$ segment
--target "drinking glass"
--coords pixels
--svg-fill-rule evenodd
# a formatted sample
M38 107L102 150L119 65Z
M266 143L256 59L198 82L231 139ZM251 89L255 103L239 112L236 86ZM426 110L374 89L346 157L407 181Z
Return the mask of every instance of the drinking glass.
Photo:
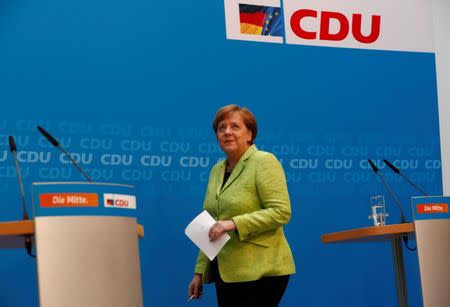
M371 196L370 197L370 212L369 219L372 219L373 221L374 226L382 226L386 224L386 218L389 214L385 212L385 205L384 196L382 195L373 195Z

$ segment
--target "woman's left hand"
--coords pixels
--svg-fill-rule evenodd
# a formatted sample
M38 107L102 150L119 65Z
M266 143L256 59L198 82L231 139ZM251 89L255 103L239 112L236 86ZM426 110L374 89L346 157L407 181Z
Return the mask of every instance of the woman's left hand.
M211 227L209 231L209 237L210 241L214 241L220 237L222 235L227 232L232 231L237 229L236 225L233 220L227 220L225 221L218 221L214 224Z

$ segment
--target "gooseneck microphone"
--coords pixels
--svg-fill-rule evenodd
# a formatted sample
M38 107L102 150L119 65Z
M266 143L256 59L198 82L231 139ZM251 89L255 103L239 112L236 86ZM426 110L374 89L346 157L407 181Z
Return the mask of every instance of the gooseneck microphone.
M17 150L15 142L13 136L9 136L9 144L10 150L13 155L14 162L20 189L21 198L22 200L22 204L23 220L28 220L29 216L27 212L26 200L25 196L23 183L17 157ZM25 235L25 247L27 252L31 257L35 257L36 256L32 254L32 242L31 235Z
M394 200L394 201L400 210L401 216L401 223L405 223L405 218L404 213L402 207L399 202L395 194L390 187L384 178L380 173L379 170L373 162L369 159L368 161L372 169L378 176L387 190Z
M383 162L396 173L400 175L404 180L412 186L418 191L425 196L429 196L425 191L420 188L405 175L404 174L400 172L400 170L387 160L385 159L384 158Z
M55 138L42 127L41 126L37 126L38 131L54 146L61 150L65 155L86 179L90 182L92 182L92 180L83 170L78 164L65 149L61 146L60 145L59 141Z
M10 150L13 155L15 166L16 171L19 184L22 203L23 219L24 220L28 220L29 218L27 211L26 202L23 183L20 170L19 167L16 150L16 145L13 136L9 136L9 142Z

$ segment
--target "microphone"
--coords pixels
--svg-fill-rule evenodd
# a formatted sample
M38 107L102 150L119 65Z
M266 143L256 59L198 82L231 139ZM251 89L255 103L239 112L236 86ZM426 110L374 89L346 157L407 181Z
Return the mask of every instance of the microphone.
M16 171L19 184L22 202L23 220L28 220L29 216L27 212L26 200L25 196L23 183L17 157L17 150L15 142L13 136L9 136L9 144L10 150L13 155L15 166ZM31 235L25 235L25 247L27 252L30 256L35 257L32 253L32 242Z
M404 213L402 207L399 202L395 194L390 187L384 178L380 173L379 170L373 162L369 159L368 161L372 169L378 176L382 182L385 187L388 191L394 200L394 201L400 210L401 216L401 223L405 223L405 218Z
M38 131L54 146L61 150L68 158L72 163L86 179L90 182L92 182L92 180L83 170L78 164L76 161L74 161L70 154L61 146L60 145L59 141L55 138L42 127L41 126L37 126Z
M405 175L404 174L400 172L400 170L387 160L385 159L384 158L383 162L396 173L400 175L404 180L412 186L418 191L425 196L429 196L427 193L420 188Z
M21 197L22 201L23 220L28 220L29 218L27 211L26 204L26 202L24 190L23 183L20 170L19 167L16 150L16 145L13 136L9 136L9 142L10 150L13 155L15 166L16 171L19 184Z

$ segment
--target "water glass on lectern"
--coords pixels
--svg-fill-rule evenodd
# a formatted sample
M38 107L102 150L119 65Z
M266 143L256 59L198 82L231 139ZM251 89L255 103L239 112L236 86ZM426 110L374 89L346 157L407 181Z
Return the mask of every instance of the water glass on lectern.
M384 196L382 195L373 195L371 196L370 197L370 212L369 219L373 219L373 225L376 226L382 226L386 224L386 218L388 215L385 210L385 205Z

